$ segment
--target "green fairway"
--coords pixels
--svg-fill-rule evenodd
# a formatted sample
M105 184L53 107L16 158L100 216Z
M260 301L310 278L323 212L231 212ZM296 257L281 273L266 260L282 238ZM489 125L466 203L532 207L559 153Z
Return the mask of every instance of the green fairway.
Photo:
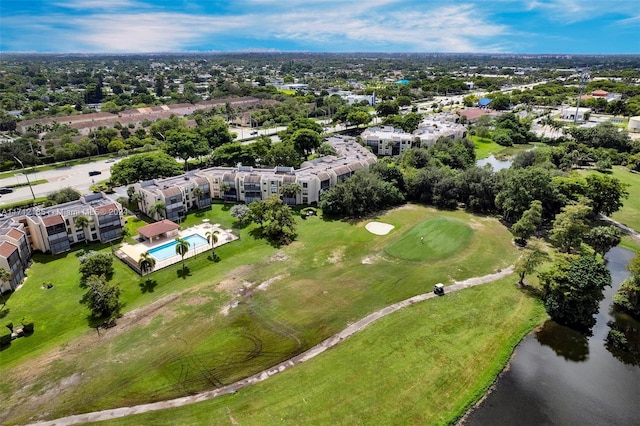
M546 316L543 305L514 286L515 276L417 304L384 318L327 352L310 361L265 381L242 390L236 394L193 405L106 422L121 425L152 424L156 425L241 424L259 425L270 424L449 424L464 413L489 387L524 334L544 320Z
M390 255L398 258L413 261L424 261L441 259L452 255L467 245L473 232L471 228L462 222L443 219L431 219L423 222L417 225L407 232L398 240L386 248L386 252Z
M629 197L623 200L623 207L611 216L613 219L639 232L640 232L640 174L633 173L624 167L618 166L614 166L610 175L618 179L629 186L625 189L629 192ZM596 171L587 171L581 170L580 173L584 175L591 173L601 173Z
M483 159L488 157L492 154L501 151L504 147L495 143L492 139L488 138L484 138L477 136L469 136L469 139L475 144L476 159Z
M47 261L47 256L37 257L24 286L8 301L9 320L27 313L34 318L36 331L31 337L19 339L1 353L0 394L7 403L0 414L0 423L31 423L35 416L54 418L70 414L149 402L192 394L254 374L303 351L372 312L396 302L431 290L434 285L494 272L513 263L518 254L508 230L497 219L473 216L461 211L440 211L415 205L408 205L359 222L325 220L322 216L298 219L298 240L280 249L250 235L253 226L233 230L241 236L240 240L215 249L221 260L216 263L206 254L186 260L186 271L179 264L151 273L148 283L120 263L114 277L122 285L125 308L117 326L98 335L86 322L87 309L77 303L83 291L78 287L77 260L72 252L64 256L64 261ZM452 230L468 232L468 240L458 250L438 259L409 261L388 255L386 249L417 230L432 227L438 228L453 223ZM231 205L216 204L210 209L189 215L186 225L208 219L229 229L233 222L229 214ZM364 228L372 219L394 225L394 232L384 236L373 235ZM64 306L48 317L42 306L58 287L66 290L54 301ZM45 280L54 282L54 289L45 291L38 287ZM509 321L503 321L507 330L513 330Z

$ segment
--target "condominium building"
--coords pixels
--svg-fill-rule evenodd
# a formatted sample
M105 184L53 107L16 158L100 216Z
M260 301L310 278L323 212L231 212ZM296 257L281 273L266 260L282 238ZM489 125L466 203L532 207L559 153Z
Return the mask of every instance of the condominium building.
M122 206L100 193L86 195L75 201L41 209L30 209L11 213L0 220L0 268L6 268L12 274L9 282L0 282L0 291L14 290L24 277L24 271L28 265L33 251L56 254L70 250L72 244L91 241L108 242L120 237L124 224ZM85 227L82 220L77 219L82 216L87 219Z
M281 196L284 202L289 205L309 204L319 202L322 191L331 188L357 171L376 162L376 156L366 148L358 144L354 138L343 136L333 136L326 141L336 150L336 155L327 156L304 162L299 169L288 167L278 167L266 169L239 165L235 167L215 167L188 172L180 176L137 183L134 187L139 196L138 208L155 219L162 217L172 220L181 220L188 210L207 207L213 199L222 199L226 201L248 203L265 199L274 194ZM194 190L196 186L200 188L199 197L194 196ZM155 207L160 202L164 210Z

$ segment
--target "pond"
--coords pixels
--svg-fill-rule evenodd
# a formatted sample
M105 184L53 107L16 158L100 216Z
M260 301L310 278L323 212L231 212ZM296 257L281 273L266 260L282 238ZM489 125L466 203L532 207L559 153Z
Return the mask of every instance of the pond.
M492 153L489 157L482 159L476 161L476 165L479 167L483 167L488 164L490 164L494 171L497 172L503 169L510 168L512 164L513 160L500 160L496 158Z
M517 347L507 369L501 374L493 390L464 420L463 425L578 425L623 425L640 424L640 361L639 357L640 323L624 314L609 312L613 294L628 275L625 266L635 254L625 249L615 248L607 253L608 267L612 276L613 285L605 290L605 299L601 302L596 324L590 337L548 320L540 329L528 334ZM625 329L636 345L635 359L630 353L608 350L605 340L612 325L619 329Z

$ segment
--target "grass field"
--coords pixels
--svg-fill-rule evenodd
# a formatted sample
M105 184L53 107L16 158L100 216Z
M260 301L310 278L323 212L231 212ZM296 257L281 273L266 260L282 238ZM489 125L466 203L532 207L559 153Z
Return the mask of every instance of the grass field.
M0 423L27 423L39 418L54 418L69 414L161 400L190 394L243 378L301 352L375 310L411 296L429 291L437 281L445 283L494 272L512 263L517 256L510 234L496 219L471 216L461 211L445 212L409 205L369 219L394 224L394 230L386 236L375 236L364 229L366 222L328 221L318 216L299 221L298 240L289 246L277 248L250 236L251 227L239 230L240 240L216 249L220 263L203 254L186 260L187 270L182 270L180 264L152 273L148 283L120 264L113 279L122 284L125 315L116 327L98 334L87 326L87 309L77 303L83 291L77 285L77 260L70 252L59 262L47 262L47 258L36 258L26 284L9 299L7 319L19 318L25 312L34 319L36 332L31 337L19 339L1 353L0 394L7 403L0 414ZM461 243L457 252L446 257L421 261L406 261L386 254L386 250L405 236L438 224L465 223L458 228L472 230L467 243ZM230 228L229 205L215 205L212 209L189 216L186 226L206 218ZM64 308L49 315L39 305L65 303ZM39 287L44 280L54 282L54 289L44 290ZM498 321L513 332L508 316ZM383 345L378 350L391 352L393 345ZM474 327L465 331L474 335ZM480 302L476 309L485 310Z
M462 222L445 219L433 219L420 223L414 227L395 242L389 245L385 250L387 254L401 259L413 261L422 261L437 260L448 257L453 255L468 244L473 232L471 228Z
M622 167L617 166L613 168L613 176L617 178L624 183L630 185L627 189L629 196L624 202L622 209L612 215L613 219L622 223L640 232L640 174L633 173Z
M476 156L477 159L483 159L488 157L493 154L497 158L501 159L514 156L519 153L533 148L535 144L514 145L510 147L503 146L498 144L489 138L484 138L477 136L467 136L474 143Z
M545 319L546 313L540 303L517 289L513 275L500 281L427 301L390 315L313 360L233 395L184 407L125 418L106 423L116 425L154 424L159 425L230 424L263 425L272 424L447 424L460 416L485 392L510 356L512 349L529 330Z

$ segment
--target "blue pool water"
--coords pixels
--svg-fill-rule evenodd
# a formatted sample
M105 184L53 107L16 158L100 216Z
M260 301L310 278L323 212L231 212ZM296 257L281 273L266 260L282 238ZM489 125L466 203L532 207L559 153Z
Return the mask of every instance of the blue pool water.
M178 243L176 241L172 241L163 245L149 250L149 252L152 256L158 260L164 260L176 255L175 247ZM183 238L185 240L189 242L189 250L193 250L193 249L204 245L208 245L207 239L198 234L194 234Z

